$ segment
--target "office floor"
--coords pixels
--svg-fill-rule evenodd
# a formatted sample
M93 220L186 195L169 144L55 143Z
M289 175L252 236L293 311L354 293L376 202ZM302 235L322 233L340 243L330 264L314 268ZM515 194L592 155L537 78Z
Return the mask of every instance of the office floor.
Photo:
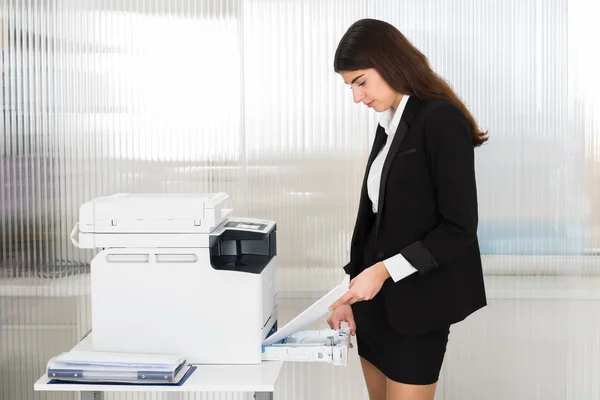
M435 400L515 400L552 399L600 400L600 296L598 277L514 278L486 278L491 296L488 307L452 328L448 350ZM56 399L75 399L74 395L33 393L32 384L41 375L49 357L67 349L90 321L84 310L89 306L89 294L56 291L52 297L40 296L49 294L7 290L6 282L1 282L4 287L0 294L0 400ZM350 353L349 365L345 368L322 364L286 363L277 385L275 396L277 400L314 400L327 399L362 400L368 398L355 348ZM220 394L155 395L147 397L142 393L135 395L120 394L108 395L104 399L212 399L252 399L251 395ZM280 298L280 322L288 321L314 302L315 298L306 297L292 298ZM314 328L326 327L326 321L321 321Z

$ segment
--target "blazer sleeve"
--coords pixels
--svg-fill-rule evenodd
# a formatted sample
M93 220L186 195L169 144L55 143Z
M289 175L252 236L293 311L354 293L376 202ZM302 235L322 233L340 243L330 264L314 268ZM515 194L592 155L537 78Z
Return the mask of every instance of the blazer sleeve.
M474 164L474 151L470 124L461 111L449 102L437 103L430 111L425 124L425 138L429 158L431 175L436 192L437 210L441 220L439 224L422 239L411 244L404 248L401 253L410 264L416 268L421 276L460 257L475 242L478 222L478 210Z
M347 275L348 274L352 274L353 270L352 266L352 262L350 261L344 266L343 267L343 268Z

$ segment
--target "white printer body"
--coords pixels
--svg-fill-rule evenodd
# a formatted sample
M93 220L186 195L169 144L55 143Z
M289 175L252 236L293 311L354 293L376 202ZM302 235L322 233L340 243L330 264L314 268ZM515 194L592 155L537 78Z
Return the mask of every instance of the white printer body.
M227 217L228 211L220 208L227 195L219 193L203 195L136 195L120 194L99 198L84 204L80 209L79 248L105 248L91 261L91 296L93 343L94 350L118 352L182 354L192 363L241 364L262 362L261 343L277 321L276 292L276 227L273 221Z
M98 198L81 205L79 220L71 235L72 243L81 248L103 248L91 261L91 295L93 346L94 351L183 355L191 364L255 364L265 360L323 361L345 366L350 337L347 331L308 331L290 335L268 346L263 345L268 335L277 329L276 246L276 223L268 220L229 217L231 211L221 208L228 197L225 193L203 194L118 194ZM303 319L298 317L290 327L299 326ZM337 292L333 291L328 294L337 298Z

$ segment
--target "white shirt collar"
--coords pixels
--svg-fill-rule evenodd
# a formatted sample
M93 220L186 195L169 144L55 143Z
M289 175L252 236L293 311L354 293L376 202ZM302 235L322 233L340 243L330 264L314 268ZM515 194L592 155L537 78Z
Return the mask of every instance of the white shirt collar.
M385 131L388 136L393 136L395 133L399 124L400 120L410 96L408 95L404 95L401 100L397 109L393 116L391 108L384 111L378 114L378 123L383 127Z

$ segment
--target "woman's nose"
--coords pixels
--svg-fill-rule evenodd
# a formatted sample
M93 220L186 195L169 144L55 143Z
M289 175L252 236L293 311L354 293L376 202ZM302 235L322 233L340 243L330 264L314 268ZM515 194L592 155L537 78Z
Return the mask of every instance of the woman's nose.
M353 89L353 99L355 103L359 103L362 99L364 96L364 94L362 90L357 89Z

